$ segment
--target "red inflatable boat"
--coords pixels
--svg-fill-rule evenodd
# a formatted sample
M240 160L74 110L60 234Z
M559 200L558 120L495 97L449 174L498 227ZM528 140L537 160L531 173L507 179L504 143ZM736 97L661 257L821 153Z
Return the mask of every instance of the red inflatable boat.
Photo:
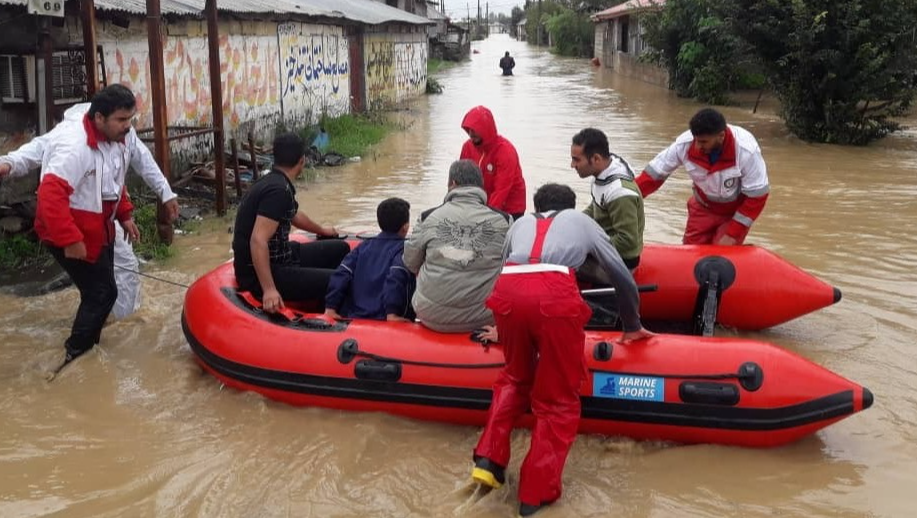
M647 245L641 256L641 262L634 276L638 284L658 286L658 291L641 294L641 316L648 320L695 322L697 334L712 334L713 321L731 327L747 330L757 330L772 327L836 303L842 298L840 291L766 249L755 246L717 246Z
M231 262L212 270L192 285L186 296L182 320L184 332L200 365L227 385L295 405L364 411L379 411L426 420L477 425L484 423L494 380L504 361L498 345L487 348L464 335L435 333L418 324L358 320L334 322L323 316L290 310L287 315L266 315L251 297L237 293ZM615 344L619 332L588 332L585 348L590 375L583 386L580 432L689 443L710 443L759 447L778 446L798 439L870 406L873 400L870 391L803 358L772 345L756 341L663 335L629 345Z

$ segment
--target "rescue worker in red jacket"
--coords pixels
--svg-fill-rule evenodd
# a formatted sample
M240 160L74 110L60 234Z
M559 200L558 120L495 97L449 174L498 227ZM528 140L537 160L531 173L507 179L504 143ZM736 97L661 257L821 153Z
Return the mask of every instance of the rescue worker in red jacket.
M490 110L483 106L477 106L468 111L462 122L462 127L469 137L462 147L460 159L467 159L476 163L482 171L484 182L484 188L488 198L487 205L492 208L506 213L517 219L524 214L526 207L526 189L516 149L509 140L498 134L494 119Z
M684 166L693 181L693 195L687 203L688 216L683 239L683 244L741 245L753 224L764 208L769 192L768 175L759 145L753 135L741 127L727 124L724 116L716 110L708 108L695 113L690 122L690 129L677 138L675 142L655 157L636 180L644 198L656 191L679 166Z
M65 359L59 370L99 342L103 326L116 301L118 293L114 276L113 250L115 229L114 220L118 221L131 242L139 239L139 230L132 218L132 205L126 191L125 178L128 168L133 167L158 188L170 221L177 218L179 210L177 200L146 146L141 142L131 123L136 111L136 99L128 88L119 84L113 84L97 92L91 100L88 110L83 116L65 120L55 128L45 146L40 184L38 189L35 231L61 267L67 272L80 292L80 303L69 337L65 342Z
M586 375L584 326L593 313L580 296L574 272L592 254L608 274L617 292L619 311L624 327L623 343L652 336L640 325L638 289L630 272L600 226L588 216L575 210L575 193L566 185L548 184L539 188L534 197L536 214L526 215L511 226L504 248L505 265L487 302L495 317L497 336L502 344L506 362L493 387L493 398L484 430L474 452L473 481L492 488L502 487L510 454L510 436L517 419L531 407L535 420L530 449L522 465L519 485L520 515L527 516L558 499L562 492L561 479L567 455L577 433L581 411L579 393Z

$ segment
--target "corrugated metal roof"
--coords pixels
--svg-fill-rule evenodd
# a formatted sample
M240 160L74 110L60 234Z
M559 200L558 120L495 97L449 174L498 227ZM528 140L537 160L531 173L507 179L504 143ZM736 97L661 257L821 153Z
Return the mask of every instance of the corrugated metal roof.
M404 23L418 25L426 25L435 23L428 19L372 0L217 0L218 10L225 12L279 14L298 14L306 16L337 18L373 25L388 23ZM192 15L200 16L205 7L205 0L160 0L162 14ZM146 14L146 0L95 0L95 7L100 10L120 11L138 14ZM26 6L29 0L0 0L0 5L15 5Z
M665 4L665 0L631 0L627 2L599 12L592 15L592 20L597 21L608 20L639 11L657 8L662 8Z

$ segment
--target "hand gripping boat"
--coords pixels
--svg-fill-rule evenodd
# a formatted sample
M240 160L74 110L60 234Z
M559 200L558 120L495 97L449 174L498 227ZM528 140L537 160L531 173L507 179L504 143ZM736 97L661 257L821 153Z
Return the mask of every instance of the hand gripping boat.
M327 317L289 309L284 315L266 315L252 297L237 292L231 261L218 267L195 282L186 295L182 320L183 330L200 365L225 384L294 405L363 411L378 411L432 421L477 425L485 423L493 384L504 360L498 344L486 348L465 335L435 333L418 324L364 320L330 321ZM654 440L766 447L790 443L872 405L873 397L869 390L801 357L767 343L748 340L665 335L627 345L615 343L620 333L588 331L584 349L589 371L582 389L581 432ZM526 415L521 424L529 427L532 420Z

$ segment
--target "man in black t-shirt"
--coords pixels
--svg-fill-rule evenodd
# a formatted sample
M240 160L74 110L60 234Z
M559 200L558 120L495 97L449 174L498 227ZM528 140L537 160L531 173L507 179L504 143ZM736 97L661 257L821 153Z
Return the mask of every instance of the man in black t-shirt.
M322 236L337 236L336 228L321 226L298 209L293 182L302 172L305 162L305 142L293 132L276 136L273 144L274 166L271 172L253 184L239 204L234 229L233 243L235 276L240 289L261 296L264 310L272 313L284 306L283 300L295 301L316 300L323 301L331 275L350 250L346 242L338 240L325 240L304 244L289 241L291 226Z

